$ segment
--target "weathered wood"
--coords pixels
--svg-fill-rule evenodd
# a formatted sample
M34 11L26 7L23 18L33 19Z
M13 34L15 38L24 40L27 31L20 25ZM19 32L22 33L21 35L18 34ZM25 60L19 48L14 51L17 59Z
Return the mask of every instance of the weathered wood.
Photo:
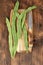
M31 6L31 5L37 5L38 7L37 9L33 11L33 20L34 20L34 36L33 36L34 37L34 40L33 41L34 41L34 47L33 47L33 50L32 53L28 53L27 55L26 53L21 53L21 54L19 54L17 53L15 58L14 61L12 60L12 61L14 65L43 65L43 35L40 33L43 32L43 0L19 0L20 1L20 8L27 8L28 6ZM5 18L7 16L9 18L11 9L14 7L14 3L16 0L0 0L0 65L11 65L11 57L10 57L9 49L8 49L8 31L7 31L7 28L5 23ZM39 37L39 35L41 36ZM41 34L41 35L40 34Z

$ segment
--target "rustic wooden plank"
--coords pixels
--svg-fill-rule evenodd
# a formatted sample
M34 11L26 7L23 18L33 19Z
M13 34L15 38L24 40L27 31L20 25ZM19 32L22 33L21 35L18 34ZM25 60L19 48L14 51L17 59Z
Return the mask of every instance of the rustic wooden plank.
M32 65L43 65L43 45L40 43L41 44L37 45L33 48L32 57Z
M20 65L32 65L32 53L21 53L20 56Z
M20 54L18 52L15 57L11 59L11 65L20 65Z
M4 4L0 4L0 65L11 65L10 60L11 62L11 60L8 48L7 36L7 34L8 36L6 27L5 22L5 18L6 14L5 16L5 10L3 10L4 8L2 5ZM9 60L8 61L8 59L9 59Z
M43 0L19 0L20 1L20 8L27 8L28 6L31 6L31 5L37 5L39 7L36 10L33 11L34 13L33 13L33 17L34 17L34 47L33 47L33 52L30 54L29 52L27 55L26 53L17 54L14 60L12 60L13 64L16 64L16 65L43 65L43 36L42 36L42 33L40 37L38 36L38 33L40 33L43 32ZM9 18L10 10L12 9L15 2L15 0L6 0L6 3L5 3L5 0L2 1L2 0L0 0L0 65L11 65L11 57L10 57L9 49L8 49L8 33L7 33L7 28L4 22L5 22L5 18L7 16ZM37 23L38 21L39 23ZM4 26L2 27L2 25ZM11 5L12 2L12 5ZM7 6L5 7L5 6ZM8 8L8 7L10 7ZM38 27L38 26L40 26ZM36 32L38 32L36 33ZM22 3L23 3L23 4ZM38 36L38 37L37 37Z
M43 40L43 5L42 5L43 1L42 0L41 1L39 0L36 1L36 0L33 0L33 6L34 4L37 5L38 8L37 9L33 11L33 17L34 17L34 38L36 39L34 40L34 44L36 44L35 47L33 48L33 52L32 52L32 65L43 65L43 59L42 59L43 58L43 51L42 50L43 50L43 43L42 43L43 42L42 40ZM36 32L36 31L38 31ZM41 42L42 41L42 42Z

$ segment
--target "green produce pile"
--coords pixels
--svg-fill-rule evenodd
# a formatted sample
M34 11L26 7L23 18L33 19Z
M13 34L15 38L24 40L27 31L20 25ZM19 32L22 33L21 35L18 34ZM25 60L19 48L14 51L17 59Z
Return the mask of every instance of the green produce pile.
M6 16L6 23L8 30L9 34L8 38L9 44L9 49L12 59L15 55L17 50L18 43L18 39L21 38L23 32L24 36L24 40L25 44L24 42L26 50L28 51L28 44L27 35L27 31L24 21L25 23L26 14L31 11L31 10L36 8L36 6L29 7L28 9L24 9L22 13L20 15L18 12L19 6L19 2L17 1L13 10L12 21L12 25L10 25L10 22L8 18ZM18 19L17 23L16 20L16 19ZM13 40L12 41L12 39L13 39Z

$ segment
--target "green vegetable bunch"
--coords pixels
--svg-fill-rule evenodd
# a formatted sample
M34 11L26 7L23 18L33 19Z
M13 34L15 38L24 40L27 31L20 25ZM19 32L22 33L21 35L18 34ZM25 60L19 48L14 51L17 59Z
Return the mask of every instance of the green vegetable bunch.
M24 42L26 50L28 51L28 44L27 35L27 31L24 21L25 23L26 14L31 11L31 10L36 8L36 6L29 7L28 9L24 9L22 13L20 14L18 13L19 3L18 1L17 1L13 10L12 21L12 25L10 25L10 22L8 18L6 16L6 24L8 29L9 35L8 39L9 41L9 50L12 58L13 57L14 57L16 53L18 44L18 39L21 38L23 32L24 36L24 40L25 44ZM18 21L16 23L16 18ZM16 30L16 28L17 28L17 29Z

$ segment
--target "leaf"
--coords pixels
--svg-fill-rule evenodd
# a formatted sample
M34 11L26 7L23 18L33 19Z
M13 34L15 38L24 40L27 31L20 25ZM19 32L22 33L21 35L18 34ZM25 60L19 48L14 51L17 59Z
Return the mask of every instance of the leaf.
M14 7L14 12L17 12L19 7L19 1L17 0L17 1Z
M22 30L25 22L26 14L26 13L25 13L22 19Z
M22 34L22 20L25 13L25 9L19 16L18 18L17 25L17 32L18 38L20 38Z
M19 39L21 36L22 29L21 26L21 19L19 15L17 23L17 33Z
M18 18L20 14L17 12L16 15L17 19Z
M12 21L12 34L14 42L13 50L14 52L13 51L14 55L15 56L17 49L18 41L16 29L16 17L20 14L17 14L18 9L19 5L19 2L17 1L14 8L13 12Z
M26 15L26 14L32 10L36 8L36 6L31 6L33 7L28 7L30 8L26 9L21 13L23 13L22 16L23 14L22 23L22 29L25 21Z
M15 38L14 36L14 47L13 48L14 52L14 56L15 56L17 49L18 44L18 40L17 33Z
M17 16L13 15L12 20L12 34L14 42L12 43L14 43L13 50L14 56L15 56L17 48L18 43L17 42L16 38L17 38L16 28L15 24L16 26L16 17ZM16 14L16 13L15 12L15 14ZM15 45L16 45L16 46L15 47Z
M7 17L6 18L6 23L9 33L11 33L11 28L10 23Z
M26 26L24 25L23 31L24 37L24 41L26 50L28 51L28 44L27 33Z
M9 35L9 39L8 37L9 41L9 50L12 58L12 47L13 49L12 44L12 37L11 28L10 23L7 17L6 19L6 24L8 29Z
M18 8L19 6L19 2L17 1L14 8L12 18L12 31L13 37L16 33L16 26L15 28L16 22L16 16L20 15L19 14L17 15Z
M30 8L26 9L26 13L27 13L36 8L38 7L34 6L31 6L33 7L28 7Z

